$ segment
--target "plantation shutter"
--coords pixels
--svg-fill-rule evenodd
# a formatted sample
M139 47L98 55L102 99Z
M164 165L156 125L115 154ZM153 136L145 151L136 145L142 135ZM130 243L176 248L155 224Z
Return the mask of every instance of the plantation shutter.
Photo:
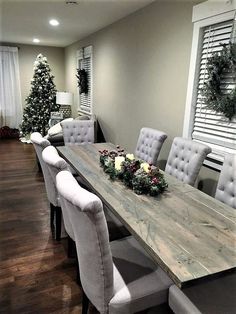
M212 147L214 154L223 156L226 151L231 152L232 149L236 150L236 121L235 117L230 121L222 114L206 109L203 96L201 94L201 89L204 83L208 79L208 75L206 67L208 58L211 57L213 52L219 52L222 48L222 44L229 44L233 24L233 20L231 20L226 22L212 25L204 28L203 31L203 35L200 59L200 65L196 101L192 138L205 143ZM235 78L235 73L229 73L223 77L222 87L223 93L226 93L233 89L236 85ZM222 158L218 159L222 161Z
M92 46L88 46L77 51L77 65L78 69L83 69L87 72L88 82L88 93L84 93L80 94L78 88L79 100L79 111L85 114L91 114L93 113L92 106Z

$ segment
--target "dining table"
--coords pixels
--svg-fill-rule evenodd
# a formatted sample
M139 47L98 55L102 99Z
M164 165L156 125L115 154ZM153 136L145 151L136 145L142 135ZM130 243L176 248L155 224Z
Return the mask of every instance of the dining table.
M143 195L138 195L119 180L111 180L100 165L99 158L101 149L113 150L117 147L110 143L97 143L95 144L74 145L57 147L58 152L84 181L89 188L99 197L106 206L124 225L137 240L156 263L165 271L179 288L189 287L199 280L207 280L215 276L220 276L236 270L236 210L224 204L194 187L184 183L161 170L168 185L165 191L157 196Z

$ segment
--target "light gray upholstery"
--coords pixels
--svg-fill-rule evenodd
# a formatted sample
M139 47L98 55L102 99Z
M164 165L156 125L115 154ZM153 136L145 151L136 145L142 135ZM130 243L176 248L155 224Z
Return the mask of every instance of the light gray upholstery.
M190 300L176 285L172 285L169 289L169 306L175 314L201 314L201 313L198 309Z
M123 239L111 242L110 242L113 259L114 269L114 294L109 303L109 314L122 314L135 313L148 308L168 302L168 289L173 283L164 271L153 262L144 250L133 237L128 237Z
M60 157L55 147L51 146L48 146L43 150L42 155L43 160L48 167L49 172L52 178L54 186L56 187L56 175L61 171L65 170L69 170L68 165L64 159ZM63 229L63 220L64 222L65 229L70 238L74 240L74 235L71 223L70 222L67 212L62 208L62 213L63 217L62 226L62 231Z
M44 178L47 195L49 202L55 206L60 206L59 203L58 195L55 184L54 184L50 173L47 166L42 158L42 153L45 148L49 146L50 146L50 142L44 138L43 138L41 134L37 132L33 132L35 133L32 133L30 138L32 142L36 152L39 161L41 166Z
M204 160L209 153L211 152L211 148L206 145L187 139L179 137L175 137L173 141L172 146L168 158L165 170L165 172L175 177L181 181L188 184L193 185L195 182L200 170Z
M194 285L188 287L181 290L175 285L172 285L169 290L169 306L175 314L198 314L202 313L217 314L235 314L236 304L236 273L234 272L229 273L204 281L200 281Z
M236 209L236 154L227 154L225 158L224 162L219 179L216 191L215 198L228 205Z
M135 151L136 158L137 157L151 164L155 165L160 152L162 146L167 136L164 132L150 128L145 127L141 129L137 144Z
M75 236L80 273L80 277L83 289L88 297L101 313L106 313L108 303L112 296L113 292L113 269L112 258L105 218L102 207L102 203L98 197L79 186L76 181L70 173L66 171L62 171L57 176L57 186L60 196L61 204L68 212L72 225Z
M65 121L61 122L61 123L65 145L72 145L79 144L94 143L95 141L95 121L93 120L74 120L72 121Z
M168 289L173 283L165 273L156 265L152 261L134 239L130 237L109 243L108 231L102 204L101 200L96 196L80 187L71 174L67 171L62 171L56 176L58 190L60 195L61 203L69 213L75 237L80 270L80 276L83 289L90 300L101 314L109 313L112 314L127 314L132 313L166 302L168 298Z

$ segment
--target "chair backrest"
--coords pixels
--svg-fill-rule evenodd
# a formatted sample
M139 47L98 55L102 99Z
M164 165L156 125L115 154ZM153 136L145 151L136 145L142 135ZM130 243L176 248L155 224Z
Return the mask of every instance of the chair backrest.
M63 134L65 145L85 144L90 143L94 143L95 139L95 121L93 120L75 120L71 121L65 121L61 122L61 123Z
M204 160L209 153L211 152L211 148L206 145L187 139L179 137L175 137L173 141L165 169L165 172L175 177L181 181L188 184L193 185L195 182L200 170Z
M222 168L217 187L216 191L215 198L228 205L236 209L236 154L227 154L225 157L224 163Z
M39 161L41 166L44 178L47 195L49 202L55 206L58 206L58 194L54 183L50 174L47 166L42 158L42 153L45 148L49 146L50 146L50 142L44 138L43 138L41 134L37 132L33 132L35 133L32 133L30 138L32 142L36 152Z
M143 127L140 131L140 132L135 151L136 158L137 157L151 164L155 165L160 152L162 146L167 136L164 132L150 128Z
M48 146L43 150L42 155L43 160L47 166L52 179L55 186L56 188L56 176L59 172L64 170L68 170L68 165L66 161L62 158L59 155L55 147L52 146ZM62 213L65 227L66 231L70 237L74 240L74 235L71 223L70 222L67 212L62 207Z
M90 300L100 313L107 313L108 304L113 294L113 267L112 256L110 248L108 230L101 200L95 195L82 188L73 177L71 173L67 171L62 171L56 176L58 192L60 196L61 204L68 212L70 217L75 237L80 273L80 277L83 289Z
M183 291L179 289L176 285L172 285L169 289L169 295L168 300L169 306L173 312L173 313L178 314L201 314L200 310L199 310L184 293Z

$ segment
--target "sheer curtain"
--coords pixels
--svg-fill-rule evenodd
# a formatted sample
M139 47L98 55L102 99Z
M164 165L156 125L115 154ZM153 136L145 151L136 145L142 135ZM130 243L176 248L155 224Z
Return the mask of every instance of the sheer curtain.
M12 128L18 128L22 120L22 105L21 98L20 79L19 70L18 51L18 47L12 47L0 46L0 127L5 126Z

